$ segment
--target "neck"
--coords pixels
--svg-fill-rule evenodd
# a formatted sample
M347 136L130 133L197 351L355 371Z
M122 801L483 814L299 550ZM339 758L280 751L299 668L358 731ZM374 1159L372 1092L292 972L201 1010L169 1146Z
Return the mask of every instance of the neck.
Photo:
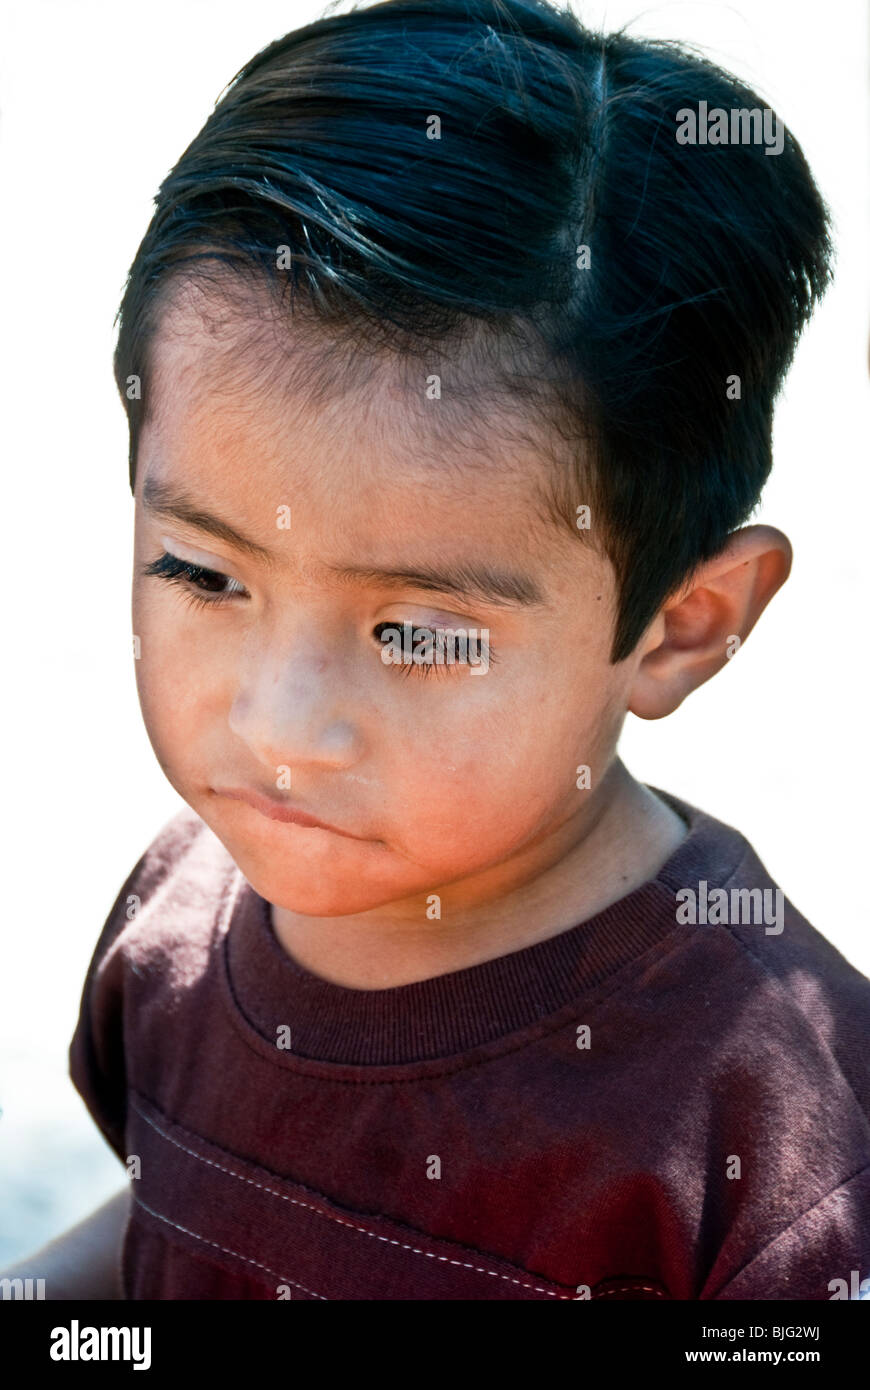
M388 989L463 969L527 947L587 920L654 877L688 832L680 817L628 773L621 761L615 758L599 787L598 797L583 825L569 821L477 879L472 892L467 884L450 884L442 891L442 919L431 921L420 910L421 898L342 917L310 917L273 905L270 916L277 941L301 967L329 982L351 989Z

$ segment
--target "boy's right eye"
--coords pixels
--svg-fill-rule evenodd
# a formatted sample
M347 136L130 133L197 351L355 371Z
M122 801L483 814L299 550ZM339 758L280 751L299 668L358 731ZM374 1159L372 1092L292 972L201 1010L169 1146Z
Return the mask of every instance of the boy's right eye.
M141 568L141 574L148 576L154 576L177 585L191 602L205 606L214 606L225 602L238 593L245 594L246 590L235 580L216 571L183 560L176 556L164 551L158 558ZM237 586L233 589L221 590L221 585Z

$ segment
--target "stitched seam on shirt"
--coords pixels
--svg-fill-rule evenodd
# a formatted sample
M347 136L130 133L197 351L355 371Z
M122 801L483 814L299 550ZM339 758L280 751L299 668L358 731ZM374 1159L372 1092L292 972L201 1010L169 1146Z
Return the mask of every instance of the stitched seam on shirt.
M842 1188L847 1186L857 1178L866 1173L870 1173L870 1164L865 1164L861 1169L839 1182L810 1206L796 1216L780 1231L775 1234L761 1249L751 1256L739 1270L729 1278L711 1298L717 1299L778 1241L809 1214L835 1194Z
M601 1298L627 1292L650 1292L661 1298L665 1296L662 1290L653 1286L637 1285L633 1284L619 1288L604 1290L599 1293L593 1293L592 1298Z
M423 1250L393 1238L382 1235L356 1223L345 1220L329 1212L323 1212L313 1205L295 1198L235 1172L221 1164L200 1155L167 1133L138 1106L134 1100L130 1102L146 1123L169 1142L198 1161L277 1198L307 1210L320 1217L365 1235L398 1247L412 1253L493 1277L499 1278L523 1288L559 1299L567 1299L568 1296L484 1267Z
M149 1214L171 1226L175 1229L227 1254L234 1256L271 1274L283 1283L290 1284L317 1299L328 1301L324 1296L317 1294L258 1261L252 1259L229 1247L224 1246L182 1226L163 1215L155 1211L139 1198L134 1196L133 1200Z

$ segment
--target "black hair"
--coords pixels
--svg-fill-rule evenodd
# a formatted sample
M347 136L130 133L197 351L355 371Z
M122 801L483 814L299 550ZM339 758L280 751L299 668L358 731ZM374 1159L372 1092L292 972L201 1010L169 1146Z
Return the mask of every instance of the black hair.
M445 384L444 395L474 410L516 402L550 424L553 447L544 509L549 517L600 543L615 567L620 601L610 660L627 657L663 603L749 518L770 470L773 407L802 329L831 279L830 216L796 140L785 127L780 153L759 142L680 144L675 133L685 108L762 108L755 92L684 44L591 31L574 14L538 0L386 0L320 19L268 45L236 74L203 127L160 186L153 217L132 264L121 304L114 370L130 427L130 486L134 489L138 437L149 408L149 351L163 312L179 284L267 286L281 314L321 326L331 342L351 349L358 368L385 351L425 364L436 349L468 355L468 368ZM580 504L590 506L590 531L577 530ZM278 265L278 247L290 248L289 269ZM127 385L138 376L142 399Z

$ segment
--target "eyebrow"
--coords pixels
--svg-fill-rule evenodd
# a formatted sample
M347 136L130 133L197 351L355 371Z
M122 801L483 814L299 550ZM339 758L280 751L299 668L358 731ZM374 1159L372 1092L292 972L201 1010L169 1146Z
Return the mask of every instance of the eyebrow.
M479 601L489 606L523 609L548 606L543 592L530 576L485 564L463 563L447 568L413 565L389 568L349 565L333 565L323 562L316 568L343 584L365 584L398 589L411 587L430 592L450 594L465 600ZM273 551L245 536L227 522L210 512L182 493L153 477L148 477L143 485L142 506L154 514L175 520L222 540L274 569L277 557Z
M143 508L156 515L176 520L183 524L214 536L272 566L276 557L267 548L246 537L225 521L201 507L182 492L178 492L156 478L149 476L145 481L142 494Z

